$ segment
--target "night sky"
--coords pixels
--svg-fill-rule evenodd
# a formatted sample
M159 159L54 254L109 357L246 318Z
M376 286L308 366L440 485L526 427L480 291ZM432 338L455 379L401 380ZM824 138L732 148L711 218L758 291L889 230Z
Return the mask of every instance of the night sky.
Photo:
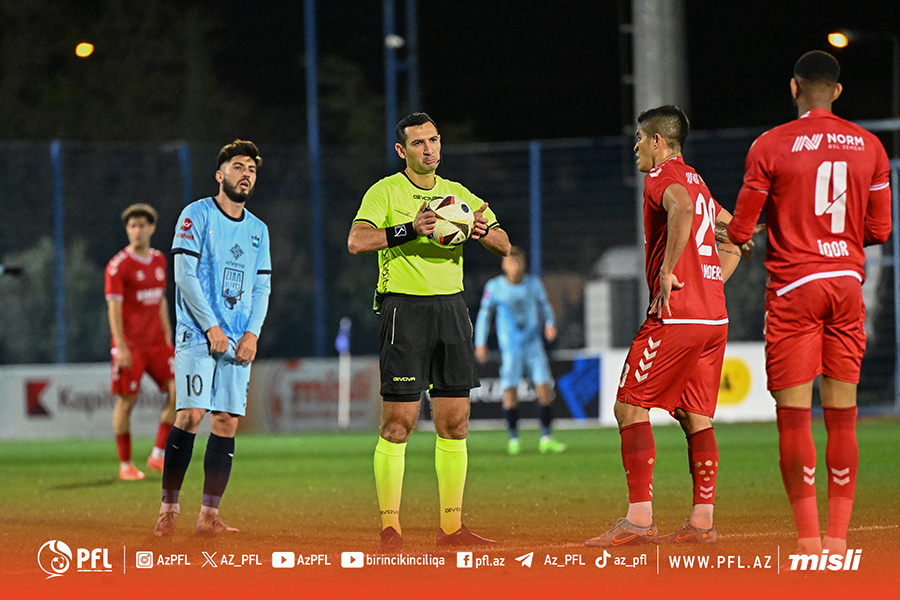
M494 141L614 135L630 124L631 106L623 108L619 61L618 10L616 1L487 0L479 2L420 0L418 4L421 104L439 123L470 124L475 140ZM690 94L689 114L696 129L771 126L796 116L787 91L793 63L803 52L813 49L831 50L842 63L845 93L834 109L842 116L855 120L890 117L891 51L890 42L860 42L840 51L829 48L825 35L838 27L900 34L900 9L896 0L727 2L703 0L686 0L686 30ZM283 102L305 104L302 2L240 3L228 0L215 6L235 8L234 35L246 36L249 43L228 45L215 51L219 65L237 53L253 60L257 67L252 76L231 78L235 84L246 83L260 105ZM362 66L367 88L380 95L384 88L381 9L380 0L318 1L319 56L336 55ZM401 33L404 0L396 0Z

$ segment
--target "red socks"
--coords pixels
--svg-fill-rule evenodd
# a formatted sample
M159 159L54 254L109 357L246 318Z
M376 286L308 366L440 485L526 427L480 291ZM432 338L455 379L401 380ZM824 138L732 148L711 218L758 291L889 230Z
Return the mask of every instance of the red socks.
M131 437L130 433L117 434L115 435L119 459L123 463L131 460Z
M816 453L811 430L811 409L776 406L776 419L779 432L780 465L783 482L792 507L799 538L819 538L818 514L816 503L815 480Z
M715 504L715 487L719 456L713 428L708 428L687 436L688 454L693 484L693 504Z
M156 438L155 445L156 448L165 449L169 433L173 426L172 424L168 424L161 422L159 426Z
M855 430L857 413L856 406L842 409L834 408L823 408L824 420L828 436L826 448L826 466L828 470L828 490L829 510L826 536L845 540L852 511L859 461L858 447Z
M626 473L626 478L629 491L629 503L652 501L652 491L653 469L656 458L655 443L651 427L649 422L642 422L623 427L620 431L622 460Z

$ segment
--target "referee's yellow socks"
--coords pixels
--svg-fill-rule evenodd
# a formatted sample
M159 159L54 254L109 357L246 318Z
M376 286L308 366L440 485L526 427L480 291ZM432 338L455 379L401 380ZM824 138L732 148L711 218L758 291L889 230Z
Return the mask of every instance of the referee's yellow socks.
M437 436L435 451L435 466L438 480L440 507L440 526L444 533L449 534L456 532L461 526L461 510L467 470L467 448L465 439L445 439Z
M379 437L374 454L374 467L376 486L382 524L382 529L392 527L400 534L399 513L405 464L405 454L407 443L394 443Z

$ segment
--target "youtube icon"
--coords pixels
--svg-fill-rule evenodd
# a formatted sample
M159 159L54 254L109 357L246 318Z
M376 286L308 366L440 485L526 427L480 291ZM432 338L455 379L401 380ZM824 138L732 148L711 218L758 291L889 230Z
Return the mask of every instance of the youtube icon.
M272 553L272 566L275 568L293 568L296 564L294 552L279 552L277 551Z

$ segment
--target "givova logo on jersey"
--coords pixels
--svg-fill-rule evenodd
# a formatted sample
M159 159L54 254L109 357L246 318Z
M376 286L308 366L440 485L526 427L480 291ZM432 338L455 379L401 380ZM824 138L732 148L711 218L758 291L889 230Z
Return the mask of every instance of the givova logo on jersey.
M76 548L74 554L66 543L58 540L50 540L42 545L37 556L39 566L43 572L48 575L46 579L60 577L67 573L74 563L76 572L107 573L113 571L109 560L107 548Z

